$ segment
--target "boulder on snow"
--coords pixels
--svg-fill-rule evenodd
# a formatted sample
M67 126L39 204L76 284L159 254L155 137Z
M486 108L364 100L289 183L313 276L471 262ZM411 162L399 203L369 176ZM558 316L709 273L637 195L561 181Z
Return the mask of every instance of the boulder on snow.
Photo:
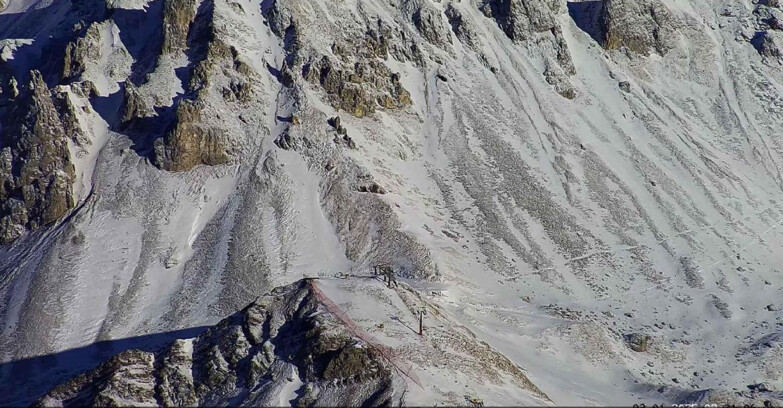
M363 185L359 186L358 191L361 192L367 192L377 194L386 194L386 190L380 185L376 182L373 182L368 185Z
M650 339L650 336L640 333L633 333L625 335L625 340L628 345L633 351L638 352L646 352L648 348L648 344Z
M775 388L770 384L765 382L760 382L762 383L752 384L748 385L747 388L752 391L763 392L774 392Z

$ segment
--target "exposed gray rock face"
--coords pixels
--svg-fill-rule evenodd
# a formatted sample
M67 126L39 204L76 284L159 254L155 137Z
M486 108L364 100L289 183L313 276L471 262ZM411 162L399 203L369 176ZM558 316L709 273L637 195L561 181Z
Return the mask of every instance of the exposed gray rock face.
M551 30L559 26L555 16L560 13L561 2L554 0L535 0L531 1L513 0L496 0L487 2L482 5L482 10L486 15L494 17L507 35L514 41L523 41L533 39L534 34Z
M670 10L659 0L605 0L599 20L602 32L604 48L612 50L624 47L639 54L648 55L654 52L664 56L673 47L676 40L676 28L675 19Z
M304 48L297 40L297 31L307 21L302 21L298 14L282 2L275 2L265 13L270 22L270 26L279 36L290 39L287 51L291 65L284 68L283 81L286 86L292 86L298 72L309 83L319 85L328 95L327 99L334 108L343 110L357 117L371 116L379 107L386 109L403 109L412 103L409 92L401 85L399 73L395 73L382 61L390 57L402 62L411 61L418 65L422 64L420 50L415 41L398 28L394 28L379 18L373 22L364 23L364 30L335 41L331 45L331 55L324 55ZM421 6L412 13L411 19L424 37L437 44L450 44L450 37L439 14L426 6Z
M71 90L78 96L86 98L91 98L97 96L98 94L97 88L93 82L89 80L84 80L86 81L76 82L71 84Z
M392 381L397 375L390 364L376 351L351 334L342 322L323 310L308 281L299 281L290 285L278 288L235 314L225 319L196 338L177 340L159 352L126 351L99 366L53 389L37 402L36 406L117 406L130 405L161 406L194 406L198 405L267 406L279 404L278 395L293 382L296 390L290 397L294 406L328 405L333 406L400 406L405 383Z
M32 79L15 102L8 121L3 124L0 139L2 143L0 155L0 177L2 181L0 192L0 242L8 243L19 237L27 230L33 230L56 221L75 205L72 190L74 169L68 148L68 140L76 135L77 123L72 110L58 111L58 104L38 72L32 72Z
M234 157L231 139L220 122L210 122L202 114L211 93L222 93L223 98L229 101L248 102L252 95L252 88L245 80L253 71L237 59L237 52L220 39L214 24L214 5L209 1L169 0L164 5L164 43L161 55L188 50L192 55L191 66L186 76L188 80L184 85L191 98L183 98L176 107L174 119L163 136L155 140L152 161L159 168L174 172L190 170L199 165L215 166L231 162ZM134 86L127 81L121 124L126 127L137 118L153 116L154 112ZM233 79L227 88L218 88L214 82L216 77L221 77L230 73L243 79Z
M359 61L354 64L342 64L327 57L323 58L308 65L305 70L305 79L311 82L320 84L327 93L334 107L345 111L357 117L372 115L379 106L388 109L398 109L403 108L411 103L410 96L399 81L399 75L393 73L383 64L375 60L365 60ZM341 54L347 57L348 54Z

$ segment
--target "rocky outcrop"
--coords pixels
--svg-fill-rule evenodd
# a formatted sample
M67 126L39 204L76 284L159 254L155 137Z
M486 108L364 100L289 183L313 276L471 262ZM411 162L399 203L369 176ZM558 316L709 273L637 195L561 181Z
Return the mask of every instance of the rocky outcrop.
M52 99L54 106L60 117L63 128L63 132L78 148L85 148L93 142L82 128L78 120L78 114L77 109L66 92L59 88L52 93Z
M277 395L292 383L296 383L293 406L331 405L336 406L384 406L400 404L401 392L393 386L394 373L391 366L377 351L353 336L346 326L331 314L325 313L309 281L301 281L277 289L217 324L196 338L177 340L158 352L126 351L99 366L51 390L37 402L37 406L106 406L110 405L187 406L207 405L258 406L278 405Z
M58 387L36 405L43 407L56 405L65 406L134 406L148 405L155 400L154 389L154 367L155 359L153 354L136 350L132 350L121 353L91 372L81 376L64 386ZM77 392L82 388L86 390L82 393Z
M252 87L247 78L254 71L238 59L238 52L220 39L221 35L214 23L215 11L213 2L209 0L164 0L163 5L162 46L159 60L168 54L186 53L190 64L177 74L183 84L185 96L175 101L170 111L157 112L153 105L160 106L154 97L150 100L149 89L142 85L138 89L130 78L125 81L124 94L118 126L120 130L143 134L165 129L162 136L154 140L151 162L159 168L170 171L188 171L199 165L219 165L231 162L233 137L220 122L211 120L212 113L203 116L204 108L211 108L215 98L222 98L228 102L249 102L253 94ZM153 121L141 121L141 119L160 116Z
M162 54L169 54L187 49L187 42L190 26L196 16L197 0L165 0L163 6L163 37Z
M459 41L475 51L478 51L481 43L480 37L475 26L474 22L467 17L463 15L459 9L450 3L446 8L444 12L447 18L448 22Z
M641 333L632 333L625 336L625 340L628 345L633 351L638 352L646 352L648 348L649 344L650 338L649 336Z
M70 86L71 89L74 94L80 97L87 98L92 98L99 95L96 86L92 81L88 80L83 80L85 81L71 83Z
M300 75L308 82L320 86L327 94L327 101L334 107L345 111L357 117L372 115L378 107L389 109L402 109L412 103L409 92L401 85L399 74L391 71L382 61L391 57L401 62L411 61L418 65L423 63L421 51L415 41L398 27L394 27L379 18L373 22L366 23L365 29L356 35L348 34L333 42L331 47L332 55L324 55L309 49L303 51L298 39L300 27L310 22L299 21L303 17L291 8L293 3L275 2L263 10L273 32L286 40L286 52L288 57L281 73L281 82L290 88L294 79ZM440 16L433 10L425 10L421 4L409 17L425 38L430 37L433 42L450 42L448 31L444 30Z
M387 109L402 109L412 103L409 92L402 86L399 74L393 72L378 59L388 58L388 47L372 32L368 32L361 43L347 42L335 43L331 48L337 59L324 56L303 66L303 76L308 82L319 85L326 91L329 101L335 108L343 110L357 117L369 116L379 107Z
M777 32L769 31L761 32L752 40L754 46L762 57L775 61L783 57L783 35Z
M484 14L494 18L509 38L517 42L521 42L534 39L535 34L549 31L555 29L559 29L559 25L556 20L556 16L560 11L561 3L555 0L535 0L531 1L513 0L496 0L484 3L481 7Z
M757 18L758 28L762 30L783 30L783 10L780 6L779 1L762 1L757 2L754 14Z
M215 72L215 68L219 66L224 61L233 61L235 65L239 64L236 58L236 51L232 49L222 41L216 38L214 32L210 31L210 39L207 46L204 47L205 52L197 58L198 62L195 67L188 83L188 89L192 92L198 92L209 87L210 83L210 76Z
M160 168L170 171L185 171L190 170L199 165L218 165L227 163L232 159L228 147L228 137L221 129L202 123L201 114L204 102L198 99L194 101L188 100L181 101L176 110L176 117L170 130L161 138L155 141L153 162Z
M0 159L0 176L2 183L0 190L0 243L8 243L19 237L27 230L32 230L56 221L75 205L72 189L75 173L68 147L69 139L77 134L78 125L73 110L62 112L57 109L62 104L55 99L38 72L34 71L26 88L22 90L2 128Z
M65 49L65 53L61 78L67 80L78 78L83 74L89 62L98 60L101 56L101 23L94 23L89 26L83 36L68 44Z
M644 55L649 55L653 53L664 55L675 46L676 36L676 28L675 19L671 11L659 0L606 0L600 14L599 19L603 47L610 50L620 49L622 46L631 51Z
M555 90L566 98L572 99L576 97L576 92L567 77L575 74L575 67L560 25L556 17L565 11L562 6L562 2L558 0L536 0L532 1L514 0L495 0L484 3L481 7L481 11L488 17L492 17L511 40L516 43L524 45L539 52L546 62L545 77L548 83L554 86Z
M425 3L420 6L412 15L412 22L422 36L431 43L442 47L452 43L451 37L438 10Z
M122 129L131 126L134 120L150 116L155 112L147 105L147 103L131 80L126 80L125 83L124 98L122 107L123 111L120 121L120 128Z

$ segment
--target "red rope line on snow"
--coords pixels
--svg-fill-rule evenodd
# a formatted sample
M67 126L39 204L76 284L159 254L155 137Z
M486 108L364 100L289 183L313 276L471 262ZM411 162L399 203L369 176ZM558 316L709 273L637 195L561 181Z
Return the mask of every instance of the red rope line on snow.
M421 383L418 377L413 370L412 366L404 363L399 360L392 349L375 341L374 337L370 335L362 329L338 306L320 290L313 279L307 281L312 291L321 304L332 314L345 324L349 331L356 337L360 339L377 351L388 361L402 374L410 379L418 386L423 388Z

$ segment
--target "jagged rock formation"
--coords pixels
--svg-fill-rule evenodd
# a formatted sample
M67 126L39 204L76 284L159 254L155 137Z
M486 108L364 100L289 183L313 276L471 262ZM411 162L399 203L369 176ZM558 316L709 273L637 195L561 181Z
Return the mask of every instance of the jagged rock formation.
M148 106L146 101L131 80L125 80L124 99L122 105L123 112L120 121L120 128L131 126L134 120L144 118L153 115L154 111Z
M327 405L332 406L399 406L403 394L397 372L378 352L351 334L342 323L329 313L325 313L307 281L301 281L277 289L193 339L177 340L160 352L155 353L132 350L121 353L100 366L53 389L38 401L39 406L118 406L128 405L161 406L192 406L199 405L266 406L289 403L295 406Z
M444 48L452 43L452 39L445 26L443 18L439 10L428 3L422 2L416 9L412 15L411 18L414 25L425 39L431 43Z
M350 61L353 52L336 47L336 54L348 61L341 63L334 63L327 57L309 64L304 69L304 78L310 82L320 84L330 96L334 106L357 117L363 117L374 113L378 105L387 109L400 109L411 103L408 91L403 88L399 81L399 74L392 73L386 66L376 60L364 60L357 62ZM377 56L383 58L387 56Z
M310 61L301 66L302 75L306 81L319 85L326 92L331 103L335 108L343 110L357 117L363 117L373 114L378 106L387 109L401 109L411 104L410 95L400 82L400 75L391 71L382 61L390 57L390 44L393 44L394 35L390 29L379 22L377 29L369 29L360 38L335 42L331 47L333 56L312 56ZM404 60L410 57L400 52L392 51L399 58L401 54Z
M444 13L452 30L455 34L459 41L475 51L479 49L481 42L480 36L477 32L476 23L462 13L459 9L455 7L453 3L449 3L444 11Z
M84 36L77 38L74 42L70 42L65 49L65 54L63 64L62 79L66 80L79 78L84 72L89 62L98 60L101 56L101 38L100 31L103 25L98 23L92 23L86 30Z
M232 142L221 122L209 120L204 113L205 108L213 109L207 101L209 93L219 93L228 101L248 102L253 92L245 79L232 78L228 87L216 88L217 71L223 69L223 75L229 75L225 67L230 67L237 72L243 67L235 52L221 40L214 23L214 6L210 0L198 1L169 0L165 2L163 13L163 41L161 58L185 52L190 59L186 74L182 78L187 94L174 107L173 119L164 135L154 141L153 163L162 169L170 171L186 171L200 165L214 166L229 163L233 158ZM121 123L127 123L132 117L147 116L151 115L138 110L143 102L135 88L126 89L125 113Z
M763 32L754 39L756 47L761 55L774 61L776 61L783 57L783 35L777 32Z
M24 87L9 116L10 120L4 121L0 135L1 146L0 175L3 184L0 190L0 243L10 243L28 230L33 230L56 221L75 205L72 189L74 170L68 147L69 140L77 136L78 123L70 111L60 108L61 104L49 89L38 72L32 72L30 82Z
M172 127L163 138L156 140L155 149L154 163L161 168L170 171L187 171L198 165L218 165L227 163L232 158L225 145L227 137L220 129L202 124L202 111L204 102L200 100L193 101L183 100L176 109L176 117Z
M558 93L567 98L572 99L576 97L576 91L567 78L575 73L575 68L559 22L558 17L566 11L561 0L537 0L533 1L511 0L494 0L485 2L481 6L482 12L488 17L494 18L500 27L506 34L513 41L536 49L546 61L545 77L549 83L553 85Z
M163 0L163 34L162 54L172 54L186 50L188 45L187 43L190 27L196 16L197 8L202 2L195 0Z
M649 55L654 52L664 56L674 45L677 38L676 20L671 11L659 0L605 0L599 18L603 40L603 45L606 49L615 50L624 47L631 51L644 55Z

